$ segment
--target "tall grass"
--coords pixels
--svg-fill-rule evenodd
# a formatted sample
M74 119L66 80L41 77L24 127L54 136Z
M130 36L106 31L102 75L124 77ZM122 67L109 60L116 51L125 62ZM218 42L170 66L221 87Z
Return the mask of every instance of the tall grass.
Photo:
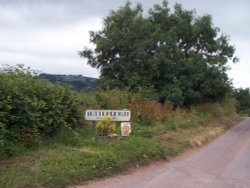
M67 184L77 183L110 175L124 170L128 166L147 164L150 160L165 157L165 152L164 148L158 144L139 136L133 136L124 141L102 142L104 141L93 142L78 137L78 147L74 146L57 145L56 147L44 150L41 151L27 158L37 157L34 163L24 164L24 161L20 160L9 166L7 165L0 167L0 187L14 187L61 187Z
M235 101L230 99L221 102L208 103L186 109L177 107L174 111L171 104L162 105L156 101L150 89L142 89L137 93L130 93L125 90L100 91L88 93L76 93L69 89L33 78L31 74L17 70L9 73L0 73L0 159L0 187L59 187L106 176L125 170L130 166L136 166L146 164L152 160L169 158L176 155L188 147L195 145L199 145L225 130L228 124L232 125L231 119L224 119L220 124L212 123L216 118L224 116L232 116L233 120L235 113ZM132 113L132 133L130 138L111 141L94 141L90 123L82 119L85 109L130 109Z
M0 187L60 187L85 182L89 180L109 176L123 171L132 166L138 166L146 164L153 160L163 159L167 159L175 156L185 149L191 146L199 146L213 138L235 123L237 119L236 117L234 122L229 119L221 120L216 123L213 122L215 117L223 116L234 113L232 101L226 101L221 104L217 103L213 104L206 104L188 109L183 109L179 108L174 111L169 111L164 122L157 121L151 125L136 123L132 123L132 133L130 137L124 140L106 141L92 141L91 125L83 124L73 131L66 129L61 130L51 139L47 140L47 144L42 146L38 149L25 154L0 161ZM201 118L206 117L206 119Z

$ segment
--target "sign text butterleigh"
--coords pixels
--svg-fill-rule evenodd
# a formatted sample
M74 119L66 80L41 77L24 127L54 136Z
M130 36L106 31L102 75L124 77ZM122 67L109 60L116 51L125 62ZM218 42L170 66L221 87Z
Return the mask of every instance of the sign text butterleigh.
M131 112L128 110L86 110L85 113L85 120L94 121L98 121L102 119L103 119L104 116L110 116L112 121L130 121L131 117Z

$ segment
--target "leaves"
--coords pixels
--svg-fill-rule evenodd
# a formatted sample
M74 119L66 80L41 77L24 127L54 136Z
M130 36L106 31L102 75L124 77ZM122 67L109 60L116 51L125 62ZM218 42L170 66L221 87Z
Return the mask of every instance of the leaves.
M97 125L96 125L98 136L109 136L109 135L114 133L115 132L115 128L116 126L115 122L113 122L111 121L111 117L109 116L105 116L102 120L98 121Z
M54 136L60 129L69 129L74 128L81 117L81 103L77 94L71 90L56 84L52 84L47 81L36 79L30 74L21 68L15 68L0 73L0 141L3 148L8 141L13 143L20 142L28 145L40 142L42 138Z
M94 50L87 48L80 52L80 56L88 59L88 64L100 70L101 74L101 87L110 89L117 88L127 88L131 91L138 91L140 87L153 87L158 97L170 101L176 105L187 105L199 103L203 101L212 101L220 99L226 96L231 88L230 82L226 73L228 60L238 60L234 55L234 47L230 45L228 36L219 34L219 29L213 26L211 15L197 16L195 10L184 10L180 4L176 4L173 11L169 9L167 1L163 1L162 5L156 5L149 11L148 15L143 14L141 5L134 8L128 3L116 11L112 11L103 21L103 30L90 32L90 40L95 46Z
M240 88L239 89L235 89L233 93L234 98L235 97L238 102L236 108L237 106L237 111L244 113L247 113L250 117L250 88L244 88L246 89Z

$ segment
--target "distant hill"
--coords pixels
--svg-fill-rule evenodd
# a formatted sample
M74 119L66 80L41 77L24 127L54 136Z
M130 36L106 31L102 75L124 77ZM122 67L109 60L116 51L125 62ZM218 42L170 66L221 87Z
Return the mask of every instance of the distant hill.
M53 83L57 83L56 82L63 84L61 85L66 85L70 86L74 89L78 91L85 90L92 91L97 89L97 85L96 83L97 79L83 76L81 75L58 75L42 73L37 77L48 80Z

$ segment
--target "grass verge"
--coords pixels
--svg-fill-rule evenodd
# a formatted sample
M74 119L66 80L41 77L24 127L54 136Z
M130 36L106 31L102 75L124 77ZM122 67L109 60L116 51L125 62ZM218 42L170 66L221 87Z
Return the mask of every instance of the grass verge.
M45 148L36 152L28 154L24 156L14 157L8 160L1 161L0 174L0 187L5 188L13 187L11 188L20 187L62 187L68 184L83 182L94 178L98 178L111 175L125 170L128 165L139 164L146 164L153 158L164 158L166 155L164 147L159 144L140 136L132 136L126 140L114 141L107 141L89 142L85 141L85 145L76 147L61 145L54 145L54 147L49 148Z
M170 117L166 122L151 126L133 125L133 134L126 140L104 141L92 141L91 138L90 130L78 131L78 133L61 132L51 143L46 146L42 146L35 150L32 150L24 154L6 159L0 161L0 188L35 187L63 187L70 185L81 183L94 179L108 176L125 171L128 167L148 164L151 160L168 159L177 155L185 149L193 147L198 147L206 143L240 121L239 115L232 113L222 116L216 116L201 122L200 115L186 116L174 116L175 121Z

